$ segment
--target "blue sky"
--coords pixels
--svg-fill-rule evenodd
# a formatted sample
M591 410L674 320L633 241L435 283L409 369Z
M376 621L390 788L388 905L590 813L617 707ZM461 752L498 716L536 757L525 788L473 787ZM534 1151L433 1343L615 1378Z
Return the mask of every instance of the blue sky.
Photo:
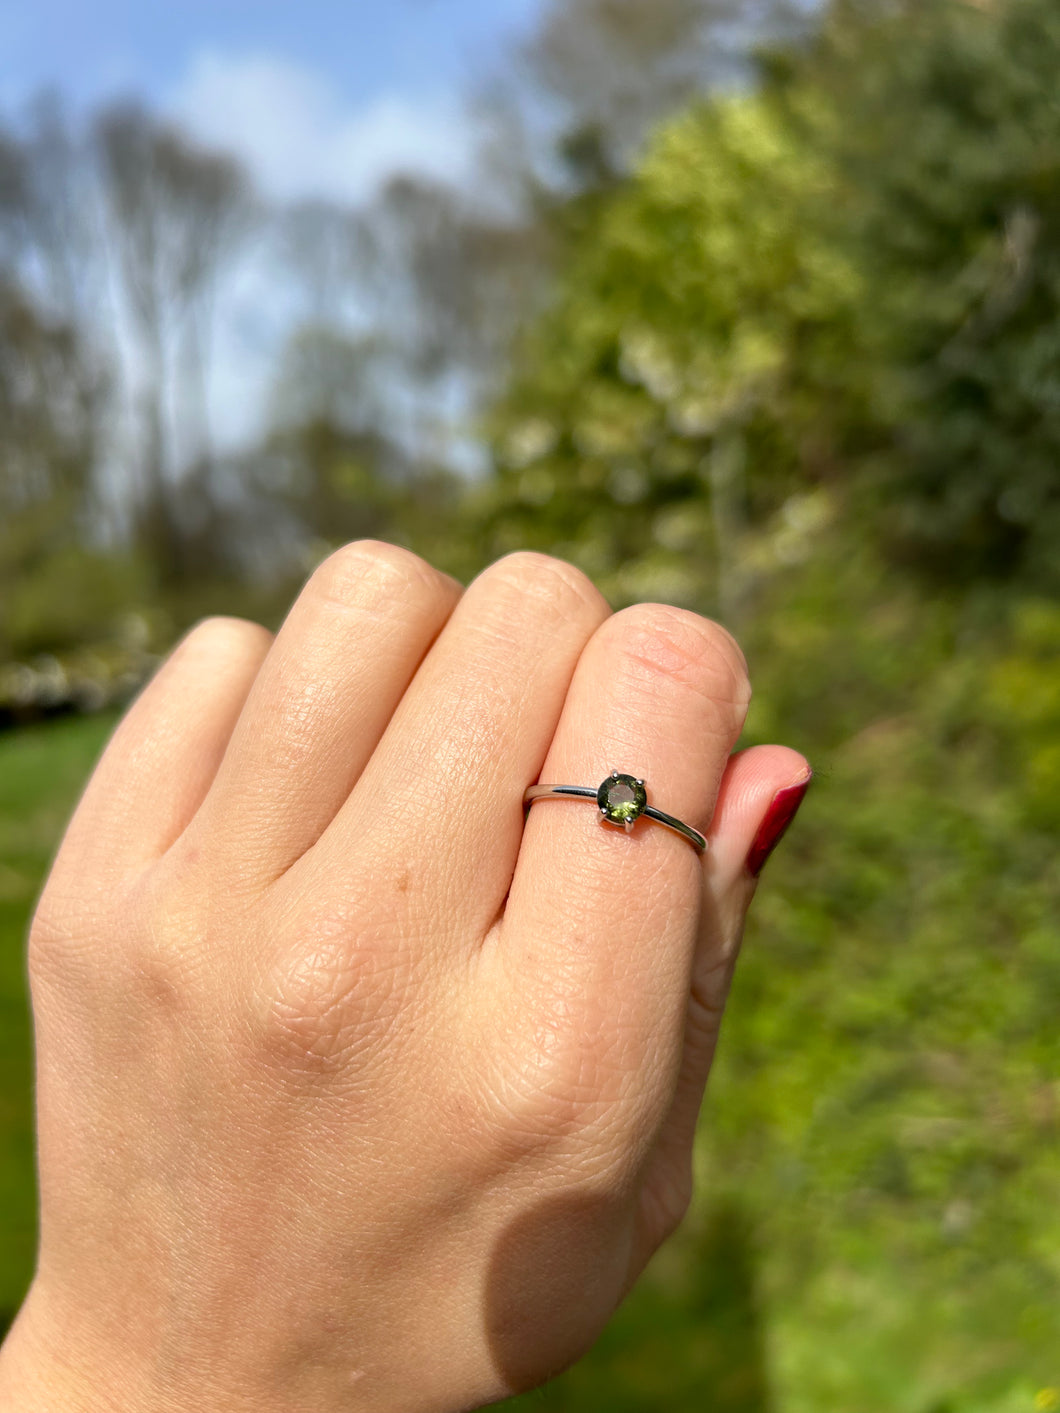
M56 87L77 109L115 94L137 93L179 118L205 140L236 148L252 164L264 186L281 196L329 192L356 197L390 166L414 164L418 152L426 170L458 171L466 144L459 113L459 98L476 76L488 68L507 38L528 27L541 6L537 0L202 0L0 0L0 104L9 111L41 87Z
M0 0L0 116L12 116L41 88L56 89L76 113L114 96L138 95L207 145L231 151L243 159L263 196L282 202L317 196L361 204L395 171L416 171L456 181L471 173L477 137L461 101L476 79L489 73L512 38L529 28L545 0L216 0ZM291 319L284 273L253 247L220 291L208 386L215 434L222 445L243 445L261 432L279 350ZM127 338L122 345L135 367L135 351Z
M0 5L0 87L7 96L52 82L79 100L129 86L152 94L166 91L204 48L234 53L265 52L317 71L356 101L370 98L384 89L451 86L504 34L522 27L538 9L537 0L302 0L86 0L4 0Z

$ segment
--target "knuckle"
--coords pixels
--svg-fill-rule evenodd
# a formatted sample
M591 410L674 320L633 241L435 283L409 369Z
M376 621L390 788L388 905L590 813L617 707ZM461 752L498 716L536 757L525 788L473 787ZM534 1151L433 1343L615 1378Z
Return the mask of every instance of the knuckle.
M603 1046L572 1023L571 1007L533 1006L520 1027L520 1044L491 1070L489 1085L491 1107L507 1158L531 1159L564 1154L582 1164L610 1162L615 1135L612 1131L618 1111L623 1108L624 1079Z
M264 627L254 621L226 615L212 615L199 620L188 632L180 645L181 649L205 650L211 652L222 652L234 646L263 644L267 646L273 635Z
M96 929L96 919L72 913L56 901L53 888L48 888L42 897L30 925L27 944L27 970L32 989L36 994L41 988L66 982L84 983L91 960L89 954L91 947L90 940Z
M267 1069L295 1088L332 1080L350 1071L352 1065L367 1053L383 1048L395 1013L400 1008L407 983L401 968L392 961L387 965L370 949L338 936L316 939L311 946L287 951L270 966L261 990L256 1026L258 1051Z
M609 625L627 658L652 675L664 677L695 690L715 701L746 709L751 693L746 661L735 639L720 625L687 610L660 604L642 604L620 611Z
M331 553L316 569L310 579L310 590L326 602L342 608L372 605L411 595L434 598L441 592L451 592L453 582L411 551L379 541L363 540L349 543Z
M518 551L499 560L480 576L480 582L491 590L516 594L521 601L528 601L554 609L561 617L590 614L601 617L610 611L600 591L582 571L565 561L535 551Z
M198 900L183 897L173 890L162 869L145 873L121 902L120 909L111 922L107 933L124 938L121 945L113 949L108 965L113 983L126 997L131 1007L144 1014L175 1018L190 1009L199 995L205 957L209 951L209 928Z
M121 1013L130 1029L146 1023L172 1025L194 1005L202 970L197 933L187 913L170 899L157 898L147 876L105 902L97 902L87 907L71 907L66 899L53 902L46 893L31 926L28 951L28 970L34 987L66 993L104 1013Z
M183 1018L197 1008L198 992L198 968L191 953L172 943L170 938L152 938L129 950L114 972L114 979L121 993L121 1003L131 1017L147 1022L156 1038L178 1029Z
M494 1078L494 1088L488 1098L494 1155L502 1167L545 1160L550 1162L576 1142L583 1130L583 1106L576 1091L554 1074L535 1072L530 1064L517 1072Z

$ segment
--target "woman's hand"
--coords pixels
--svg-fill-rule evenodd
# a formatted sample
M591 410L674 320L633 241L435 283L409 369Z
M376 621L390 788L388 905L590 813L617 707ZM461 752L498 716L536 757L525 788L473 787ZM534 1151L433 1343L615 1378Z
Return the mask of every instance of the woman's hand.
M802 756L778 746L731 756L750 697L743 655L723 629L688 612L648 604L612 615L589 581L565 563L526 553L498 562L465 591L406 551L365 542L340 550L316 571L276 638L242 620L207 620L185 638L118 727L71 824L32 925L29 960L36 1023L42 1228L38 1273L0 1361L0 1387L11 1409L327 1413L333 1410L455 1410L483 1404L544 1379L588 1348L689 1200L692 1137L730 975L773 798L810 775ZM645 777L653 804L710 833L708 854L647 819L626 835L584 801L547 800L524 817L523 790L535 780L595 785L614 767Z

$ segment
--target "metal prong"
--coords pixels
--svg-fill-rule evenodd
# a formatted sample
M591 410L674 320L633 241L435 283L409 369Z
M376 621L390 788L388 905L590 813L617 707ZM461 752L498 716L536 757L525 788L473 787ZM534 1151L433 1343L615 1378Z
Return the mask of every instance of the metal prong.
M618 770L612 769L610 778L614 779L618 779L619 774Z
M634 821L627 819L624 821L625 831L628 833L632 832L633 828Z

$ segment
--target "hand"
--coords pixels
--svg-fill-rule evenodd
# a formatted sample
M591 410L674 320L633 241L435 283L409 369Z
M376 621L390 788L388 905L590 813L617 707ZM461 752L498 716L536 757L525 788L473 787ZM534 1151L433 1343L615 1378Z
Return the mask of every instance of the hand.
M689 1201L693 1132L753 881L746 861L774 796L809 777L803 757L776 745L731 756L750 696L742 653L723 629L688 612L647 604L612 615L587 578L558 560L518 554L491 567L465 591L406 551L367 542L342 549L316 571L276 637L242 620L207 620L183 640L119 725L69 828L32 925L29 959L37 1037L41 1239L38 1272L0 1361L0 1388L12 1409L328 1413L332 1410L455 1410L488 1403L560 1370L589 1346ZM629 835L604 823L590 802L548 799L524 814L522 792L534 780L595 785L614 767L645 777L653 804L710 833L708 854L646 819Z

